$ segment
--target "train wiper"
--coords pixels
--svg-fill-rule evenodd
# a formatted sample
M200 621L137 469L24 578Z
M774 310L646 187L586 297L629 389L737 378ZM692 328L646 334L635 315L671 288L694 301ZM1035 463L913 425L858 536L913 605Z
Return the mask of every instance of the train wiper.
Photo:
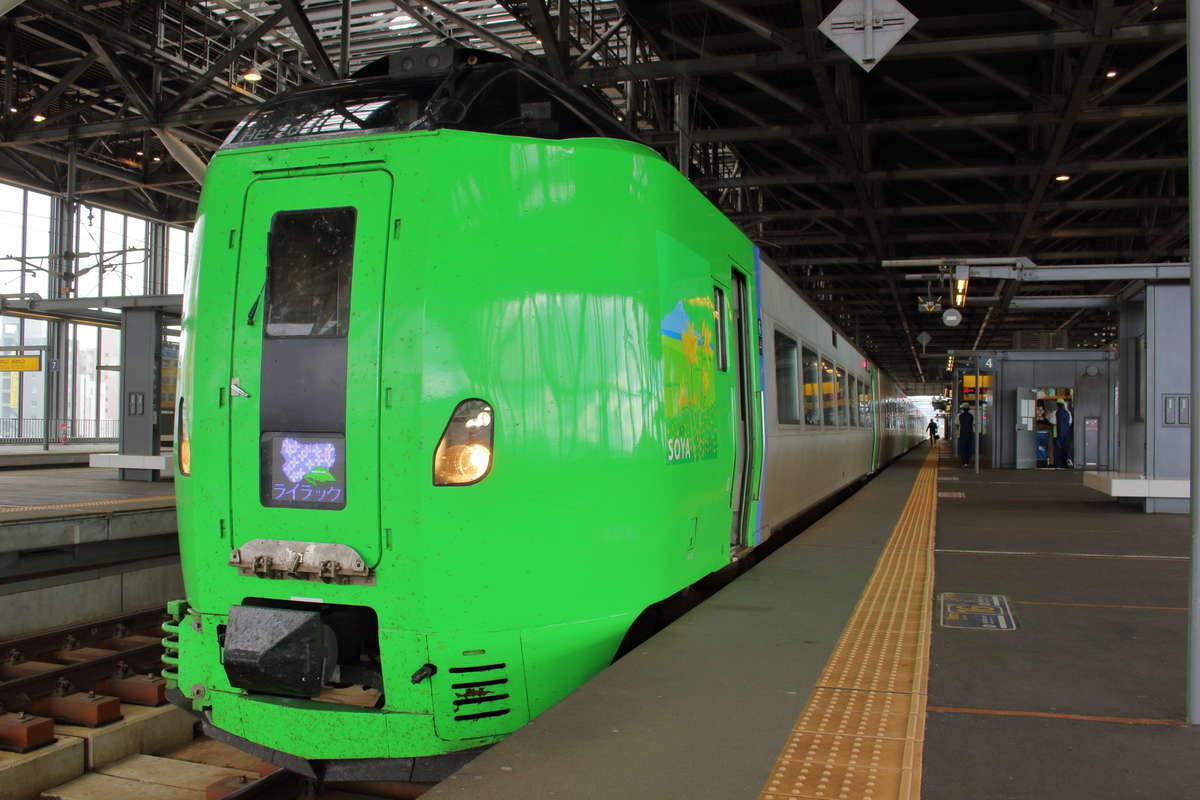
M256 314L265 290L266 284L266 279L254 302L250 308L247 317L247 326L254 326Z

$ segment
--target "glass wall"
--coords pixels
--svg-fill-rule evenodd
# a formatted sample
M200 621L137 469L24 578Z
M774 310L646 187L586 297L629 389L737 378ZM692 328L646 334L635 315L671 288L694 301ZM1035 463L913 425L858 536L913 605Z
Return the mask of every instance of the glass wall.
M49 288L49 257L51 253L51 200L49 196L0 183L0 295L18 295L33 294L46 298ZM43 434L45 369L48 362L43 356L41 372L0 372L0 440L41 439ZM0 315L0 347L0 355L34 355L38 352L13 349L29 345L45 345L48 324L45 320Z
M46 345L52 324L65 338L62 364L43 353L41 372L0 372L0 443L41 442L45 433L47 368L61 371L61 406L67 410L66 419L50 419L50 440L114 440L119 434L120 396L120 328L77 321L56 322L31 315L0 315L0 346L10 348ZM187 268L191 233L185 230L81 203L76 218L74 251L78 253L73 290L59 296L90 297L182 293ZM51 261L55 251L51 236L54 199L49 195L0 183L0 295L34 295L51 298L51 271L61 266ZM162 273L157 278L148 270L152 261L148 248L153 240L162 243ZM0 350L0 355L36 354L40 351ZM164 398L164 411L170 413L170 398ZM170 362L169 347L163 357ZM161 230L152 237L152 226Z

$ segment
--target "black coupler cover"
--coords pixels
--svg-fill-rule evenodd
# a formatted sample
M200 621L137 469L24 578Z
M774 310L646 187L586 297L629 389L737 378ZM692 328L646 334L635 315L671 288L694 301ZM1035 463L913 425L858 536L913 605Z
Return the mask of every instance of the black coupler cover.
M231 607L225 636L224 663L228 678L233 686L256 692L304 697L314 697L321 691L326 653L324 630L319 612L236 605Z

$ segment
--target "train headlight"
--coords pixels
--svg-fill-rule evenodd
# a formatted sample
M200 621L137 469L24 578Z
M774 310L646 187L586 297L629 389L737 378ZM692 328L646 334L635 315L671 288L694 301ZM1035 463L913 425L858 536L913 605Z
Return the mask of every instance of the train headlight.
M180 397L177 412L179 416L179 435L176 444L179 472L185 476L190 475L190 430L187 417L184 398Z
M490 405L481 399L469 399L458 404L445 428L434 455L433 482L436 486L467 485L477 483L487 476L492 466L494 434L494 415Z

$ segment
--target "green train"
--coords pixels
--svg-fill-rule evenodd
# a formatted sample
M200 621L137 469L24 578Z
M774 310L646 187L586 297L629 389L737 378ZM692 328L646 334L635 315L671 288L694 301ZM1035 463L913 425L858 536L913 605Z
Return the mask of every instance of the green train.
M188 599L171 603L166 642L170 698L202 718L208 733L312 778L422 779L446 773L467 755L522 726L609 664L631 625L646 608L730 563L818 501L878 469L920 440L920 422L902 393L761 257L754 245L659 154L635 141L583 97L518 63L480 51L435 47L393 54L349 79L284 96L255 111L234 130L209 166L196 223L194 260L186 288L177 438L178 534Z

